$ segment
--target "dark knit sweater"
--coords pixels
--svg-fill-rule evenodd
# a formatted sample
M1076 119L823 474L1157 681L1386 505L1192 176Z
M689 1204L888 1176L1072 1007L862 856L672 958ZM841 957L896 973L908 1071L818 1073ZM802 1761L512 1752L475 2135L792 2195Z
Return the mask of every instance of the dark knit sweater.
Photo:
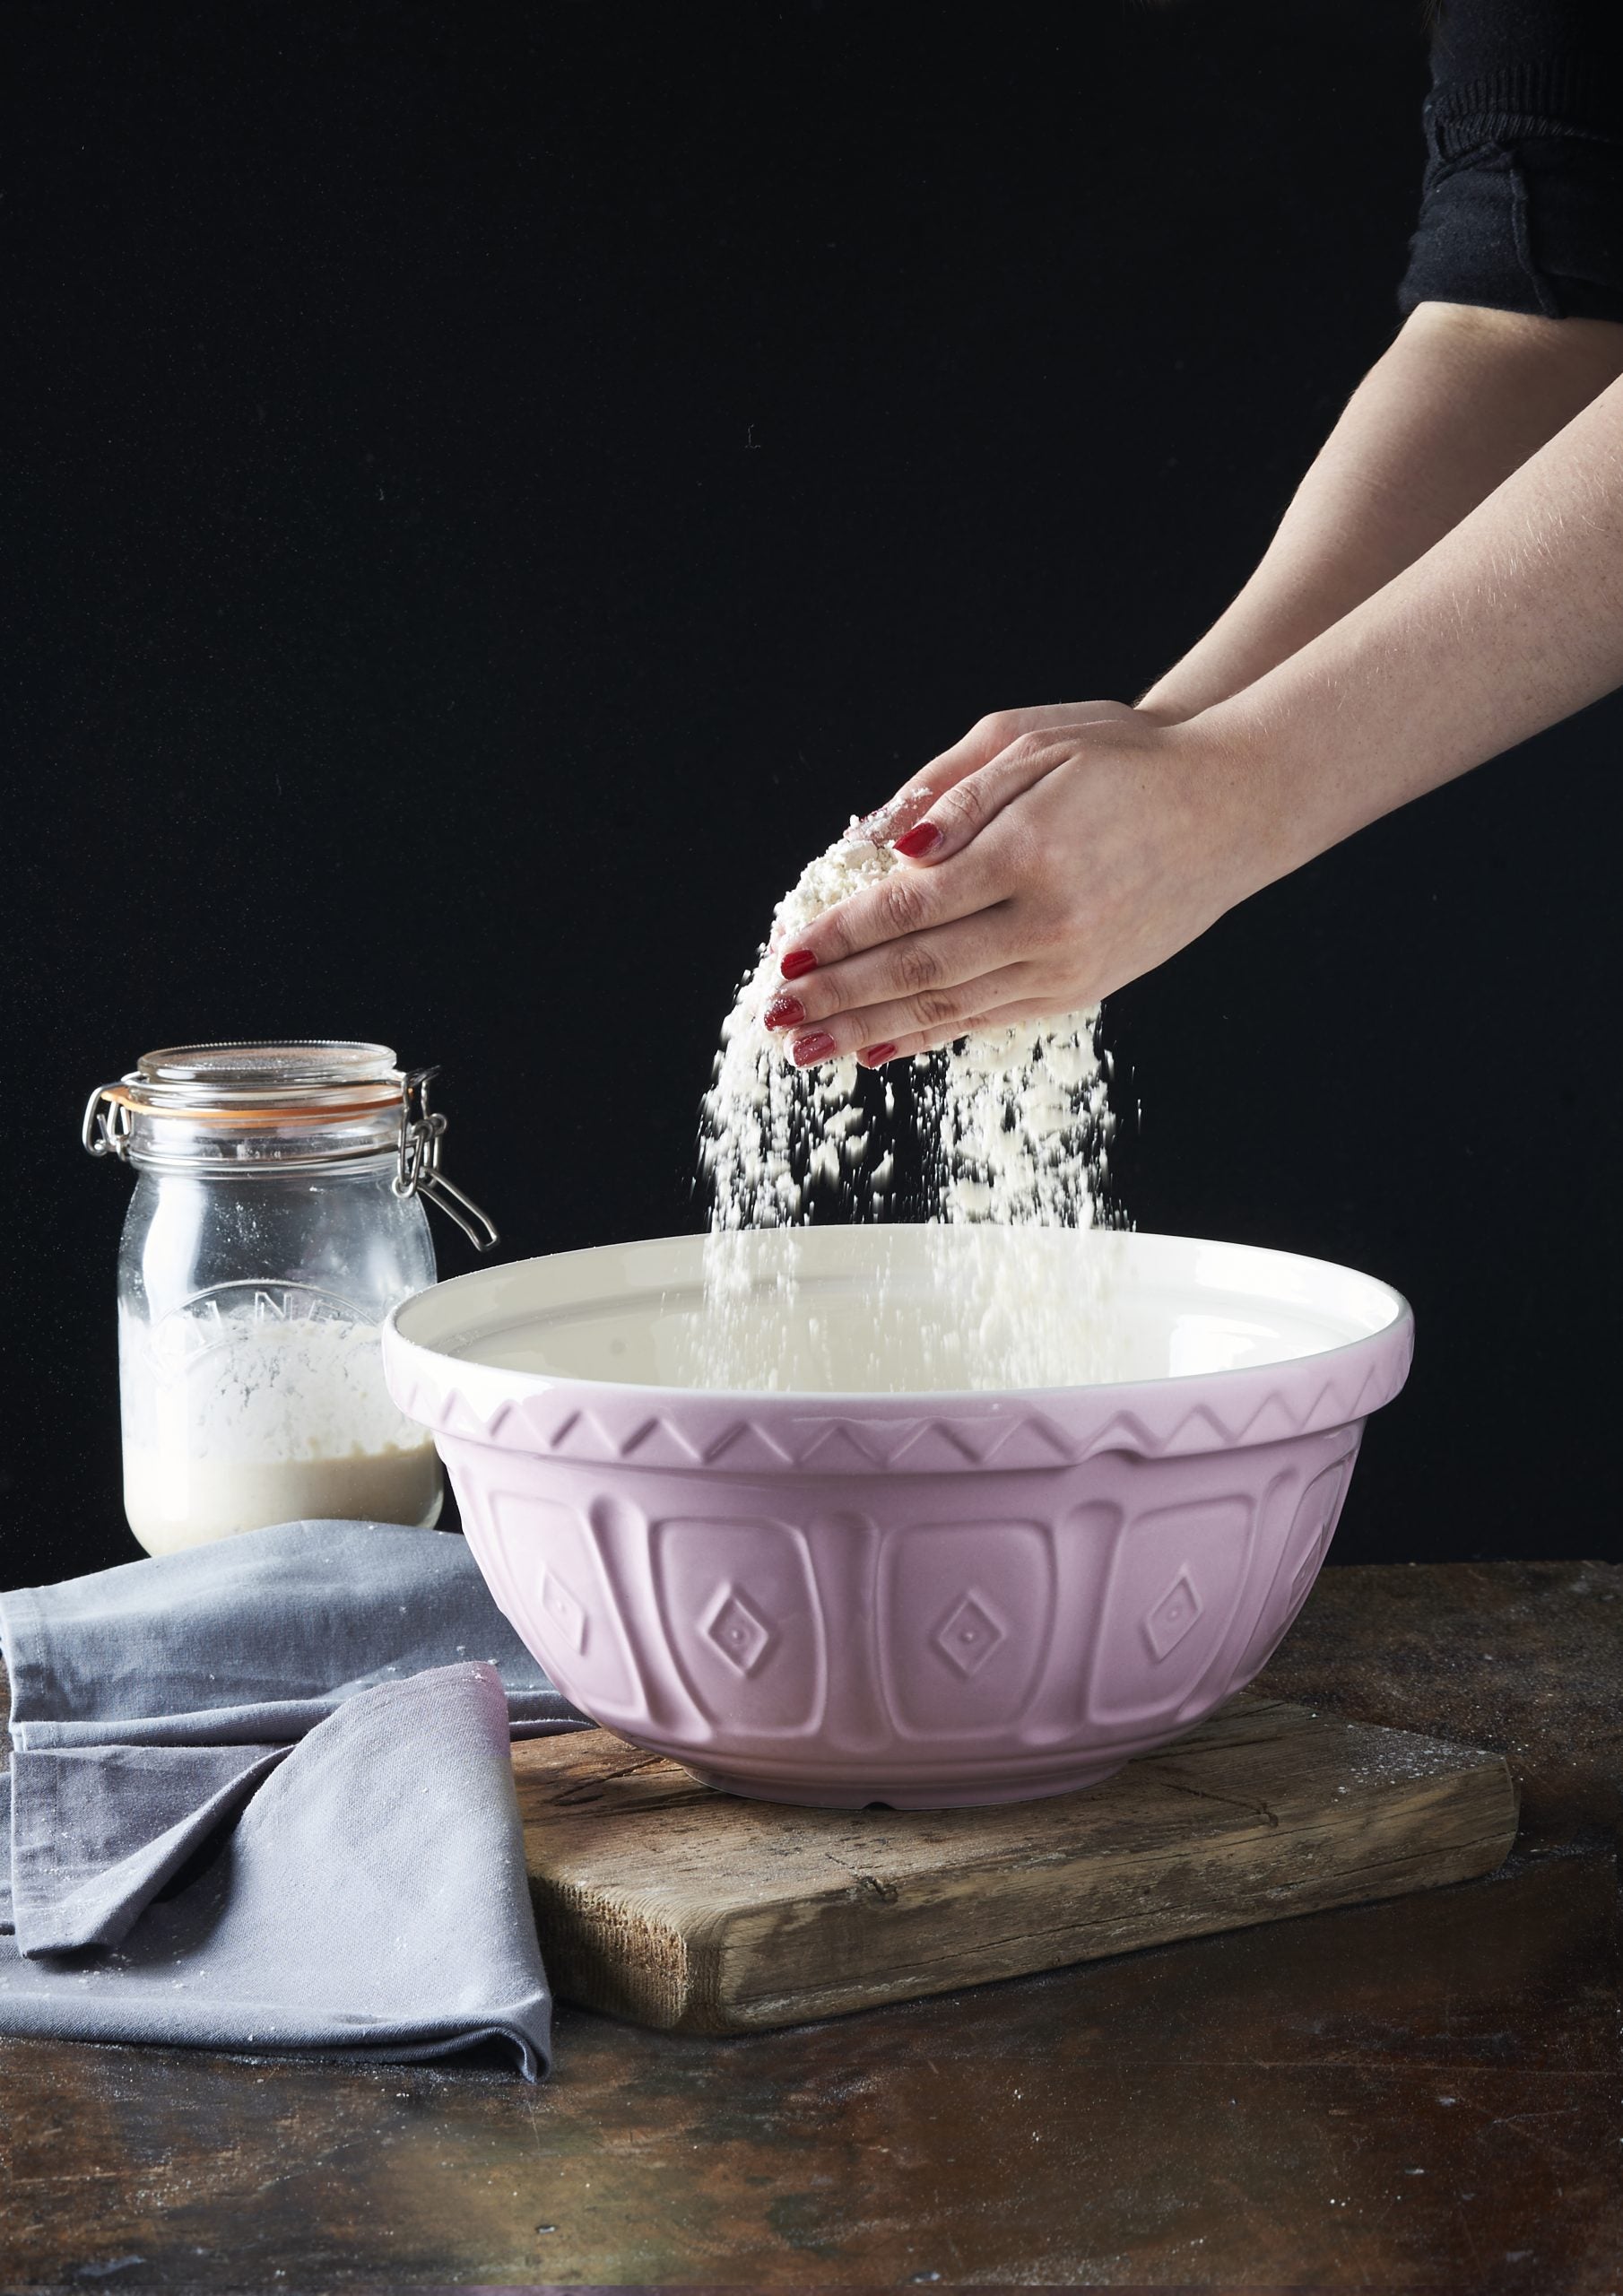
M1445 300L1557 317L1581 315L1623 320L1623 0L1447 0L1433 48L1433 85L1424 110L1428 154L1420 215L1399 300L1405 313L1424 300Z

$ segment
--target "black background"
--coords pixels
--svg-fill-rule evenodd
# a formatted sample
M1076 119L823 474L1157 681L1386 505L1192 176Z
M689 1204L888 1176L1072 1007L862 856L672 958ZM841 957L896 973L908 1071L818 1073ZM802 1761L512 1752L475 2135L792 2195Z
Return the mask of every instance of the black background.
M11 334L5 465L6 658L4 1567L13 1582L123 1561L111 1304L126 1178L76 1149L83 1094L156 1044L216 1036L370 1034L443 1067L451 1171L496 1211L515 1255L691 1227L694 1112L733 980L803 858L989 707L1138 691L1193 638L1244 577L1342 398L1387 340L1420 169L1420 0L1193 0L1193 4L531 4L10 5L13 127L1 212ZM1410 1390L1372 1429L1337 1559L1621 1552L1614 1505L1618 1105L1615 702L1391 820L1259 899L1110 1008L1123 1083L1117 1184L1139 1225L1300 1248L1374 1270L1414 1299L1421 1344Z

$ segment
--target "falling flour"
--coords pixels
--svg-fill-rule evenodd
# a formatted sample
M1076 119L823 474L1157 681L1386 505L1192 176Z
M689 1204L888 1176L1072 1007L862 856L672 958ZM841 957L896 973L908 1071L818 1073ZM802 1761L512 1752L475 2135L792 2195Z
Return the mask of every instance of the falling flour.
M768 1031L764 1007L784 990L779 959L814 919L902 865L885 839L888 822L853 820L845 834L804 870L776 911L768 942L724 1026L713 1083L703 1104L700 1170L710 1188L703 1362L695 1368L707 1386L773 1387L778 1366L791 1352L802 1352L812 1303L800 1295L791 1251L773 1280L772 1314L764 1314L758 1257L747 1248L747 1232L811 1223L820 1213L845 1221L881 1221L898 1214L951 1228L979 1227L989 1232L985 1246L937 1253L940 1294L928 1316L935 1385L973 1388L1071 1384L1107 1375L1098 1283L1082 1274L1085 1255L1056 1256L1032 1235L1023 1248L1005 1231L1087 1230L1110 1224L1105 1189L1110 1122L1107 1062L1098 1047L1099 1007L970 1036L887 1071L864 1072L851 1057L802 1070L788 1058L785 1034ZM876 1251L872 1348L843 1384L883 1390L884 1326L906 1305L887 1296L883 1254ZM797 1351L775 1344L794 1324Z

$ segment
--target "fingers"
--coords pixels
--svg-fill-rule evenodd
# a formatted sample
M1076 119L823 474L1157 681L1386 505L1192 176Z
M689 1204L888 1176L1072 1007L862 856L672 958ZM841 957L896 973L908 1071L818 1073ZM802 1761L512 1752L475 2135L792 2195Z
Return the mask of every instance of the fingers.
M1072 753L1072 744L1063 731L1022 735L994 761L965 777L942 796L932 800L910 829L893 839L894 849L908 862L936 866L963 850L977 834L1011 801L1046 776Z
M1077 726L1108 718L1133 716L1132 706L1112 700L1035 706L991 713L977 721L960 739L933 759L887 802L865 819L876 836L890 843L908 833L940 798L970 775L981 770L1023 736L1066 726Z
M942 1030L947 1039L965 1033L972 1016L999 1004L1012 1001L1029 986L1030 977L1025 966L1006 966L972 979L832 1014L814 1028L795 1028L788 1034L788 1056L797 1066L812 1065Z
M972 851L950 870L897 870L817 918L779 957L784 978L800 996L802 982L815 971L834 966L880 944L939 928L984 909L1001 896L992 883L992 874Z
M768 1031L786 1035L824 1026L838 1015L901 1003L906 999L976 981L1008 962L1009 919L1001 903L934 930L889 940L856 956L794 978L766 1002L761 1017Z
M1108 700L1023 713L1027 726L990 759L958 777L938 796L915 809L910 825L890 839L894 848L907 861L936 865L960 851L1002 808L1072 753L1072 735L1085 725L1134 716L1131 707Z
M864 821L879 840L890 843L908 831L930 805L968 775L980 769L1026 729L1027 722L1042 711L1019 710L990 713L976 722L961 738L931 760L887 802Z
M1029 837L981 839L980 832L1021 796L1079 755L1088 724L1134 717L1126 704L1099 702L1055 708L1050 714L1063 723L1020 734L987 761L965 771L950 788L929 800L918 820L892 840L903 861L923 861L926 865L900 867L822 915L800 932L791 946L773 942L785 987L784 1027L796 1025L798 1017L787 1012L791 983L808 1021L839 1009L820 997L815 1013L800 988L813 973L828 971L886 944L927 935L1002 903L1042 861ZM1007 729L1007 720L985 720L959 747L951 770ZM886 979L881 994L889 1000L898 984ZM902 982L910 989L931 984Z
M1055 1013L1046 1002L1035 998L1026 998L1001 1004L963 1021L921 1030L891 1041L863 1048L856 1055L861 1065L873 1068L950 1045L965 1036L987 1034L1018 1023L1047 1018L1056 1021L1064 1016Z

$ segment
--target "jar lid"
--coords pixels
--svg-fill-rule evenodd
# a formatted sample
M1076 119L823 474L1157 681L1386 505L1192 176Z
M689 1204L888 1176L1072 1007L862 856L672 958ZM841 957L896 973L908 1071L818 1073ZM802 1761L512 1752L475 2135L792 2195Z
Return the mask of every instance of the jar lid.
M392 1047L358 1040L226 1041L165 1048L147 1053L117 1083L98 1087L86 1106L81 1137L89 1152L155 1169L246 1174L296 1165L309 1172L392 1152L395 1160L395 1191L402 1196L420 1195L446 1212L482 1251L498 1240L493 1223L439 1169L446 1118L430 1108L428 1091L435 1068L401 1069Z
M331 1115L350 1105L359 1112L402 1100L408 1083L392 1048L361 1040L222 1041L167 1048L144 1054L117 1087L117 1097L135 1108L196 1117L209 1110L222 1121L279 1122L303 1111L311 1116Z
M135 1072L140 1079L161 1085L207 1083L222 1086L284 1087L400 1081L395 1051L385 1045L351 1040L238 1041L170 1047L143 1055Z

